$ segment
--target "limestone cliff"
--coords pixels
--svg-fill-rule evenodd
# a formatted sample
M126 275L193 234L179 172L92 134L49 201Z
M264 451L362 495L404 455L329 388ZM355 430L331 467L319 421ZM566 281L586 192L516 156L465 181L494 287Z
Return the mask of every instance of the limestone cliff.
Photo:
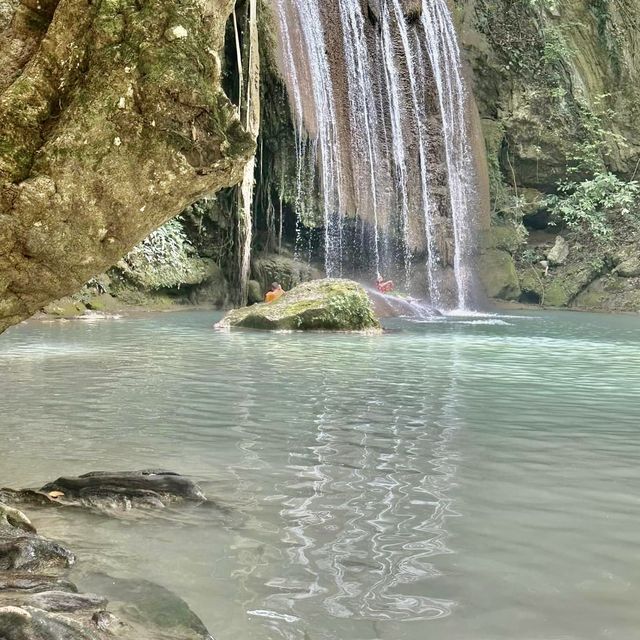
M640 309L640 295L629 294L639 286L634 269L618 268L640 251L637 215L640 210L636 181L640 159L640 4L635 0L457 0L456 7L461 43L466 55L472 88L481 113L491 175L493 232L486 241L483 276L492 296L553 305L614 309ZM560 263L554 260L551 252L559 234L569 240L569 252Z
M234 4L232 0L186 0L179 3L166 0L44 0L0 1L0 331L33 313L49 301L79 289L91 276L108 268L146 235L200 197L239 182L244 167L254 150L254 143L242 127L234 109L221 88L221 52L226 23Z

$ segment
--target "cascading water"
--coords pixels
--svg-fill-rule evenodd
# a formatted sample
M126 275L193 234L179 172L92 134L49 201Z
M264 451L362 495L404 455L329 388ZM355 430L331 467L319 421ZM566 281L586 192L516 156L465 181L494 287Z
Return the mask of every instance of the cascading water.
M470 261L473 244L471 218L472 199L470 194L472 169L472 161L466 121L466 104L465 91L461 71L460 53L452 20L445 0L422 0L422 11L421 22L425 35L425 40L438 92L448 173L448 182L455 240L454 268L458 295L458 308L468 309L472 301L473 291L473 275L470 270Z
M364 19L358 0L343 0L339 5L341 20L343 27L343 40L349 87L350 117L351 132L354 132L352 150L352 165L365 181L371 198L370 203L373 216L375 269L376 275L380 276L380 261L378 205L375 170L379 156L377 145L377 116L375 102L371 90L372 82L367 61L367 45L364 28ZM364 159L364 167L358 170L358 161ZM358 187L358 196L361 191ZM367 194L366 187L363 192Z
M322 22L317 0L276 0L286 71L290 76L289 88L294 100L298 143L298 163L301 168L305 162L304 129L308 132L312 141L311 152L319 171L319 184L323 205L325 237L325 268L329 276L339 275L341 269L342 235L340 186L341 182L340 141L337 133L334 95L332 79L326 54Z
M435 307L469 308L473 300L473 166L467 134L466 105L459 50L446 0L420 0L408 13L402 0L273 0L278 16L282 63L296 129L299 228L313 225L312 204L304 205L303 174L312 166L316 174L306 181L317 189L316 211L320 210L324 237L324 262L328 276L355 272L384 273L405 281L408 288L423 292ZM427 271L417 268L422 261Z

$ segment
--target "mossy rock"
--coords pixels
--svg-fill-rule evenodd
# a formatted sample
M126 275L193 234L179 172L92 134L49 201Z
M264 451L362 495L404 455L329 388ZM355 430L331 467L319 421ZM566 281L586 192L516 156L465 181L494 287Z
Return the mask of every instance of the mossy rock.
M545 296L544 300L545 306L562 307L568 306L580 292L584 290L589 284L599 276L602 267L598 261L594 259L592 262L583 262L564 265L555 272L550 272L552 279L545 290Z
M529 302L542 303L545 298L545 274L544 269L537 265L527 264L523 264L518 269L518 275L521 292L520 299L521 302Z
M285 289L291 289L304 282L311 281L321 276L316 270L306 263L297 261L292 258L285 255L270 254L255 258L252 262L252 278L258 282L264 292L269 290L271 283L276 282L280 283Z
M263 301L263 291L261 286L259 282L255 280L249 280L247 286L248 300L249 304L254 304L259 303Z
M517 300L521 293L517 274L513 257L506 251L499 249L488 249L480 257L479 261L480 277L486 293L489 297L507 300Z
M373 310L372 304L364 289L357 282L341 279L324 279L301 284L285 294L275 302L258 304L229 312L217 326L221 328L232 328L236 327L271 330L315 330L348 331L380 330L380 324Z
M86 303L87 308L93 311L106 313L113 312L120 310L122 306L114 297L106 293L91 296Z
M191 286L200 284L204 282L217 280L221 275L221 269L213 260L196 256L183 258L179 263L154 263L148 262L142 257L137 258L133 265L122 259L117 266L121 273L135 285L146 290L177 289L183 286Z
M527 236L527 232L523 225L510 222L500 222L491 226L483 235L483 246L489 249L498 249L513 254L517 252L526 242Z
M85 305L81 302L70 297L66 297L49 304L43 310L46 314L62 318L72 318L80 316L84 314L86 310Z
M640 278L619 277L614 274L609 274L597 279L575 297L570 306L574 308L586 310L601 310L615 312L619 311L632 312L640 311Z

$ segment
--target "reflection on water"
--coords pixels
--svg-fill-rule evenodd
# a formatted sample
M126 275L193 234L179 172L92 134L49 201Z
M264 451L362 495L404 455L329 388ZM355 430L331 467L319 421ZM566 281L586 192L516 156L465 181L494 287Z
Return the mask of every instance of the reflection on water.
M89 569L125 578L146 578L176 591L202 617L216 638L421 640L430 633L443 640L632 638L640 624L637 543L640 438L637 433L640 343L636 317L565 315L439 318L425 323L390 322L391 332L383 336L223 333L211 331L211 315L191 312L99 324L25 325L0 337L0 435L4 444L0 484L31 487L59 475L98 469L168 467L196 477L216 503L213 507L172 511L150 521L104 519L95 515L44 513L36 517L42 531L68 541L80 555L77 580L90 582Z

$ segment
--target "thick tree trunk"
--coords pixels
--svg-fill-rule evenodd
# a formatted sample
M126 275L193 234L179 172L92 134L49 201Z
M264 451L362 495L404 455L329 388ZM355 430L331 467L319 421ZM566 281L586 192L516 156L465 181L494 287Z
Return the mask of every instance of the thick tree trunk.
M21 0L9 22L0 20L0 331L32 314L49 301L75 291L88 279L111 265L150 232L198 198L242 181L244 168L254 152L254 137L247 134L220 86L220 58L225 26L234 0L68 0L50 1Z

